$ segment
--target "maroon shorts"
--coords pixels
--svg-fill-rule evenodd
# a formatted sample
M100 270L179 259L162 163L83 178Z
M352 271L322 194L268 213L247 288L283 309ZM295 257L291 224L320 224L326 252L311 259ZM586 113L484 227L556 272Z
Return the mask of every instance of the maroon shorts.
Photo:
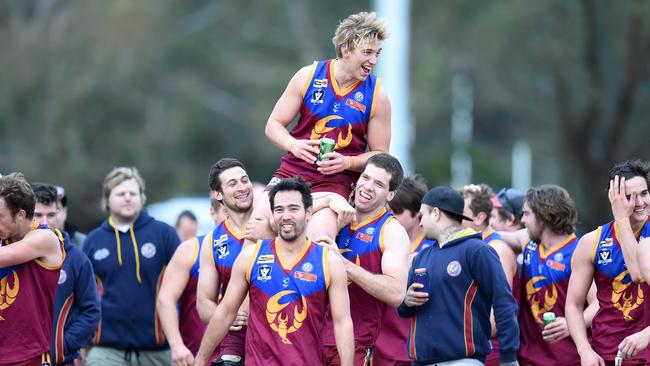
M233 355L240 356L244 359L245 351L245 345L246 331L247 327L245 325L241 330L235 331L229 331L226 336L220 344L216 351L218 357L225 355Z
M44 363L44 361L49 361L50 359L49 354L45 354L47 355L39 355L27 360L17 362L13 363L3 364L6 366L42 366ZM55 364L51 363L49 364L53 365Z
M354 366L365 366L369 365L368 358L368 351L371 346L362 346L355 343ZM340 366L341 362L339 356L336 346L324 346L324 357L326 366Z
M293 171L291 170L283 164L282 164L278 170L273 174L273 178L269 182L265 190L267 191L281 179L292 178L298 176L311 185L312 193L321 192L330 192L339 194L345 199L349 199L355 183L357 180L345 174L324 175L317 171L313 172L305 171Z
M622 366L644 366L648 363L643 359L634 359L632 360L623 360ZM605 365L608 366L613 366L615 365L614 361L605 361Z

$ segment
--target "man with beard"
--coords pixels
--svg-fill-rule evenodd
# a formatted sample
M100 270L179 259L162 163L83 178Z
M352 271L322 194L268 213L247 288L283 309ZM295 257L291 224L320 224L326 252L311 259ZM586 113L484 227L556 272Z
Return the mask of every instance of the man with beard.
M574 232L577 219L577 212L573 201L566 190L561 187L553 185L544 185L531 189L526 193L521 221L525 226L530 240L523 248L523 264L521 280L524 289L520 294L520 312L521 344L518 355L520 364L533 366L542 365L556 365L579 366L581 361L576 347L569 335L565 311L565 305L569 281L572 271L572 262L578 241ZM595 288L593 285L586 300L591 304L580 315L584 320L587 329L591 326L591 322L598 307L595 298ZM547 312L553 312L557 319L544 327L543 315Z
M217 306L219 296L224 294L228 286L233 266L245 243L244 234L253 210L253 186L243 164L238 160L231 158L222 158L211 167L208 181L212 197L223 205L227 215L226 219L204 237L200 252L200 267L196 299L199 316L206 325L210 320ZM240 313L230 331L223 340L217 350L223 364L243 364L245 345L247 313L247 306L245 302Z
M648 220L648 208L650 204L650 195L648 191L649 169L647 164L639 160L617 163L609 172L609 189L608 193L614 220L584 235L580 240L574 256L573 269L567 297L566 314L571 335L577 347L583 366L609 365L613 363L619 349L623 352L626 365L645 365L648 360L646 356L640 353L646 345L638 343L634 338L642 337L647 324L644 314L648 293L648 287L640 272L637 254L638 248L647 246L650 242L650 224ZM596 284L599 309L593 320L591 342L587 336L584 320L581 316L587 291L592 281Z
M40 366L51 362L49 355L51 340L54 300L61 266L65 256L62 248L63 244L52 231L32 221L35 207L35 195L21 173L14 173L0 177L0 340L0 365L11 365Z
M352 322L350 316L344 267L340 259L326 248L318 245L307 238L305 228L311 215L312 200L310 188L299 178L280 180L269 193L275 228L279 235L274 239L262 241L255 245L245 247L235 261L229 285L223 299L212 316L196 358L196 366L205 365L212 350L225 337L229 326L236 318L238 310L248 292L250 299L250 318L246 340L246 365L322 365L324 361L321 340L325 312L329 302L333 319L337 345L344 365L351 366L353 353Z
M146 199L144 181L136 169L129 167L119 167L112 170L104 179L102 205L109 216L100 226L89 233L82 249L90 259L94 269L99 289L102 317L93 339L94 346L88 354L87 365L115 366L134 365L150 366L169 365L171 361L170 351L164 337L156 311L156 300L163 273L179 243L178 237L173 227L154 219L143 209Z
M280 179L299 176L310 183L316 204L321 199L341 200L347 202L355 182L369 157L381 152L388 152L391 139L390 102L377 77L371 73L378 61L382 43L388 36L387 28L383 20L374 13L361 12L349 16L339 24L332 39L337 57L333 59L317 61L300 69L291 79L268 119L265 130L266 136L279 148L287 152L269 184L271 186ZM338 210L327 207L315 211L307 236L314 238L320 235L336 236ZM332 151L317 159L322 138L334 139L335 145ZM289 133L288 129L297 115L301 115L297 123Z
M390 155L384 153L371 156L357 182L354 201L356 213L355 223L345 226L340 232L335 242L327 236L323 236L316 240L329 246L342 257L348 279L351 283L349 287L351 313L354 324L355 348L355 365L364 365L370 349L375 343L380 331L382 315L385 304L395 307L399 305L404 297L410 242L407 232L386 207L387 203L392 200L403 179L403 172L399 161ZM335 336L329 323L324 332L324 345L327 365L339 365L341 361L335 347Z

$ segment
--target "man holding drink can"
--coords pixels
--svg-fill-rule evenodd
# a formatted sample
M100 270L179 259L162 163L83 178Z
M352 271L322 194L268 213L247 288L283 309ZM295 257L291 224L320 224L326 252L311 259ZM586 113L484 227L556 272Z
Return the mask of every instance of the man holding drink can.
M500 365L517 365L516 354L519 344L519 329L516 317L516 306L496 252L481 241L481 234L472 229L460 227L462 220L471 220L463 215L464 201L461 195L450 187L434 187L423 197L421 211L421 222L426 238L438 240L437 244L423 250L414 258L409 275L408 288L405 300L398 308L399 315L405 318L415 318L412 322L409 336L408 349L409 355L417 365L482 365L491 348L490 341L491 334L490 311L493 307L497 328L497 334L500 344Z

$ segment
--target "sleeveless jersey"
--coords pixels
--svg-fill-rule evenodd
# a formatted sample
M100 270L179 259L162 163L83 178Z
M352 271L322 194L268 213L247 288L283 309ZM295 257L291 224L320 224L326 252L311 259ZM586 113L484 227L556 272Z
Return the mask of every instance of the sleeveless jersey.
M644 299L649 294L647 282L636 284L632 282L624 261L623 254L613 221L598 228L596 235L597 240L594 244L592 259L594 266L594 278L597 289L597 297L600 307L594 318L592 326L593 336L591 340L593 350L607 361L615 359L619 343L626 337L641 330L645 327L644 316ZM650 224L647 219L640 231L634 234L637 239L650 236Z
M199 254L202 243L205 236L199 236L194 238L195 245L194 258L194 262L190 270L190 275L186 286L179 300L179 329L185 346L195 355L198 351L201 340L205 331L206 326L199 317L196 307L196 300L200 259Z
M543 323L543 313L548 312L554 312L557 317L565 317L565 304L571 270L572 257L578 243L575 234L571 234L565 241L547 253L541 243L530 241L523 250L524 261L521 281L523 289L521 296L519 317L521 336L521 342L518 357L521 365L580 365L580 357L577 352L576 347L570 336L555 343L544 342L542 335Z
M302 91L302 103L298 122L289 134L297 139L309 139L313 140L327 137L336 141L335 151L347 156L357 156L367 151L367 134L368 122L374 115L376 94L379 89L379 79L372 74L364 81L356 83L343 90L340 89L333 73L333 60L315 61L311 68L310 76ZM290 153L282 157L280 169L285 169L299 175L303 172L318 174L319 179L326 180L340 184L353 185L360 174L347 170L338 174L330 175L321 175L316 169L316 165L307 163Z
M249 329L246 340L246 365L322 365L324 361L321 336L325 321L325 311L328 306L328 296L329 278L327 252L325 248L308 241L292 263L286 263L274 239L261 241L257 245L246 275L250 285L249 292L250 306Z
M399 317L395 308L389 305L385 305L382 318L381 329L372 352L382 354L383 358L397 361L410 361L407 351L407 340L410 327L410 319L407 319ZM432 245L437 245L436 240L429 240L425 239L422 233L412 244L410 250L411 255L416 254Z
M383 229L389 221L395 219L392 213L383 208L377 215L355 226L348 225L340 231L336 241L341 254L347 259L360 266L369 272L375 274L382 274L381 261L384 247L383 242ZM355 344L363 346L373 345L379 334L384 307L384 303L368 293L356 284L349 281L348 287L351 316L354 326ZM332 347L335 343L331 315L328 310L327 325L325 330L324 345Z
M50 352L53 323L54 299L60 272L61 264L57 266L50 266L37 259L18 265L0 280L0 364L13 363L30 359ZM38 229L50 230L45 226L38 226Z

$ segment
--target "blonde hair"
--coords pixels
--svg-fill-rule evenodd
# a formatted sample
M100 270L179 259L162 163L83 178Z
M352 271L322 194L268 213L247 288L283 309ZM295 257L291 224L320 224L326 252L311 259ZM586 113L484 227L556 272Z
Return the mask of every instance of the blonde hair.
M351 51L355 49L364 41L384 41L389 35L387 27L383 18L379 18L375 12L360 12L349 16L339 24L332 41L335 47L337 57L342 57L341 47L345 45Z
M106 212L110 212L109 207L109 197L112 190L117 186L126 180L133 179L138 183L142 206L144 206L146 202L145 187L145 182L135 167L117 167L108 173L104 180L103 186L102 207Z

